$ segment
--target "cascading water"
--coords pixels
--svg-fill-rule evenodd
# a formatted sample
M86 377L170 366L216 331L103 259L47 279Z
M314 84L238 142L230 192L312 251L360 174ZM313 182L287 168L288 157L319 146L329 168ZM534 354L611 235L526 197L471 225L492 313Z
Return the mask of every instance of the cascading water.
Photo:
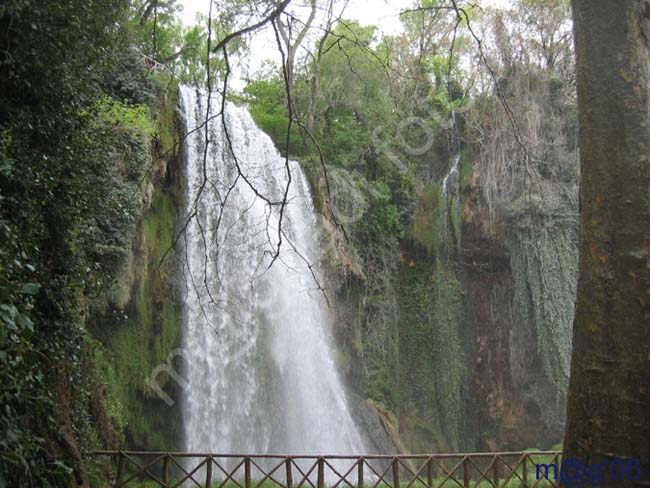
M186 450L192 452L241 453L342 454L364 453L363 441L348 409L345 393L333 359L328 308L307 264L317 265L321 258L318 222L305 176L297 163L289 161L291 181L281 226L283 234L279 257L269 269L278 238L279 206L271 207L251 190L251 186L271 201L281 201L288 179L285 162L268 137L256 127L246 109L226 103L225 118L231 145L222 126L220 95L213 95L207 132L209 143L205 148L207 95L182 86L181 97L188 132L196 128L186 139L187 185L187 215L195 214L186 229L184 278L186 282L184 352L188 384L185 390L184 419Z
M459 192L459 188L460 182L459 180L460 176L459 172L460 168L461 153L457 152L454 156L452 165L449 171L445 176L442 182L442 194L445 198L449 195L453 196L457 196Z

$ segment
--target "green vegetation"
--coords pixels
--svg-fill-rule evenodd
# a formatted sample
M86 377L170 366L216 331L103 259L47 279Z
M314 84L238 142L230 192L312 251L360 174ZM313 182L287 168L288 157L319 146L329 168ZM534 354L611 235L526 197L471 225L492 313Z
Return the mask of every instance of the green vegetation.
M412 267L405 267L400 273L400 310L399 333L400 359L400 382L402 394L401 412L427 420L434 432L443 432L443 436L436 435L413 449L425 449L433 442L443 451L458 450L460 440L463 411L462 387L466 377L465 354L460 335L462 324L462 302L460 286L452 270L443 268L436 269L426 260L421 260Z
M137 410L138 398L129 388L137 382L135 372L126 382L123 365L147 356L154 365L178 340L178 311L171 299L162 308L161 331L157 331L158 319L151 311L153 278L161 247L171 242L177 205L173 195L157 195L151 203L151 185L163 178L176 139L172 115L175 89L168 71L152 74L140 54L151 34L145 22L141 27L136 6L122 0L105 2L68 0L63 2L28 3L13 0L0 6L0 25L3 31L0 85L0 202L0 305L2 325L0 332L0 382L3 386L0 402L0 484L12 486L68 486L72 478L83 484L88 480L84 459L90 449L120 443L124 432L139 442L144 432L157 432L143 419L150 419L148 409ZM130 301L131 283L137 282L142 299L133 305L133 315L128 324L120 324L121 308ZM148 248L137 251L138 223L145 208L151 207L142 227ZM165 42L179 46L185 33L177 28ZM107 337L124 346L142 350L107 347ZM173 265L171 261L161 268L166 281ZM157 30L169 27L165 17L157 20ZM147 336L147 342L136 341L138 330ZM162 338L156 347L148 347L157 336ZM166 414L157 419L160 425L169 421ZM171 436L172 429L157 430ZM112 333L129 327L128 333Z
M97 323L92 329L102 342L97 352L100 356L98 363L107 379L108 393L114 404L120 406L122 424L130 445L142 447L153 446L162 449L174 449L180 438L180 413L177 408L170 407L146 386L145 380L158 365L167 363L169 353L180 345L181 311L170 284L175 267L172 260L165 260L162 267L157 267L163 254L171 245L175 230L176 206L169 195L158 194L144 217L141 236L143 240L132 265L133 270L133 302L126 305L122 321L111 314ZM161 388L165 388L169 379L161 374L157 379Z
M440 217L440 209L443 209L444 215L444 202L441 202L441 185L436 182L432 182L418 193L418 198L413 219L413 239L426 250L429 255L439 252L443 230L441 227L444 223Z

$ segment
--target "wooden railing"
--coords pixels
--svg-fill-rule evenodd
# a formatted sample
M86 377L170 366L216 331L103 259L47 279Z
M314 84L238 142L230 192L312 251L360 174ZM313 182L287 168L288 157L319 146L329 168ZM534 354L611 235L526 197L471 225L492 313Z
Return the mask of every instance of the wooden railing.
M453 454L348 456L266 455L123 451L97 451L93 454L99 460L111 460L115 475L110 486L117 488L138 486L145 481L150 482L145 486L220 488L434 488L518 488L559 487L553 468L540 477L536 466L554 464L559 475L561 451L535 451Z

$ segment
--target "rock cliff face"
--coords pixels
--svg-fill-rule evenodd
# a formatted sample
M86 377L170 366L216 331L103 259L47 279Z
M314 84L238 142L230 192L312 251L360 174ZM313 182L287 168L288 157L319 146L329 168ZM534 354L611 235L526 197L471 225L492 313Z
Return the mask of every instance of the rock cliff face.
M562 203L564 211L575 218L564 219L549 212L534 213L533 209L522 210L517 217L495 223L492 231L488 232L483 225L490 217L480 210L472 185L464 188L463 247L458 259L458 277L466 297L472 332L471 383L476 404L480 406L478 417L479 448L494 449L511 449L535 446L548 447L561 441L564 422L565 398L569 367L570 342L577 269L577 207L569 198Z
M458 192L447 191L435 182L420 187L410 238L375 248L358 264L364 273L339 281L336 303L337 327L350 383L391 415L385 415L393 424L386 432L397 431L404 447L412 452L523 449L531 447L547 448L562 441L577 265L577 185L557 185L541 177L536 188L527 198L510 196L494 216L481 193L477 159L465 150L460 162Z

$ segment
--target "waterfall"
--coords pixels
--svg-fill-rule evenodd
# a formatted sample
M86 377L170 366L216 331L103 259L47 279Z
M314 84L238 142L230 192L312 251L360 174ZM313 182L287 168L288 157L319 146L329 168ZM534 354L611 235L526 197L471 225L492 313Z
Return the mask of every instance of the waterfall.
M186 140L186 215L196 214L186 228L183 274L185 284L184 343L183 348L187 383L184 393L183 415L186 451L223 453L364 454L363 441L348 408L345 392L335 365L331 333L331 319L327 303L308 266L317 269L322 257L319 222L305 175L297 162L289 161L291 181L281 226L283 233L280 254L269 269L278 241L279 206L271 207L250 188L273 202L281 201L288 179L285 161L265 134L256 127L247 109L225 103L225 120L232 147L232 152L222 125L220 95L212 94L208 137L209 141L204 161L207 94L184 86L180 90L187 131L191 131Z
M461 155L460 151L454 155L452 164L441 185L441 200L443 208L442 217L444 225L444 243L447 251L451 251L455 247L459 252L460 248L460 229L459 225L460 217L460 209L459 205L460 197L460 167Z
M442 194L445 199L451 192L451 196L458 196L460 189L459 190L460 182L460 176L459 172L460 168L461 153L457 152L454 156L452 165L442 181ZM450 185L453 185L450 189Z

